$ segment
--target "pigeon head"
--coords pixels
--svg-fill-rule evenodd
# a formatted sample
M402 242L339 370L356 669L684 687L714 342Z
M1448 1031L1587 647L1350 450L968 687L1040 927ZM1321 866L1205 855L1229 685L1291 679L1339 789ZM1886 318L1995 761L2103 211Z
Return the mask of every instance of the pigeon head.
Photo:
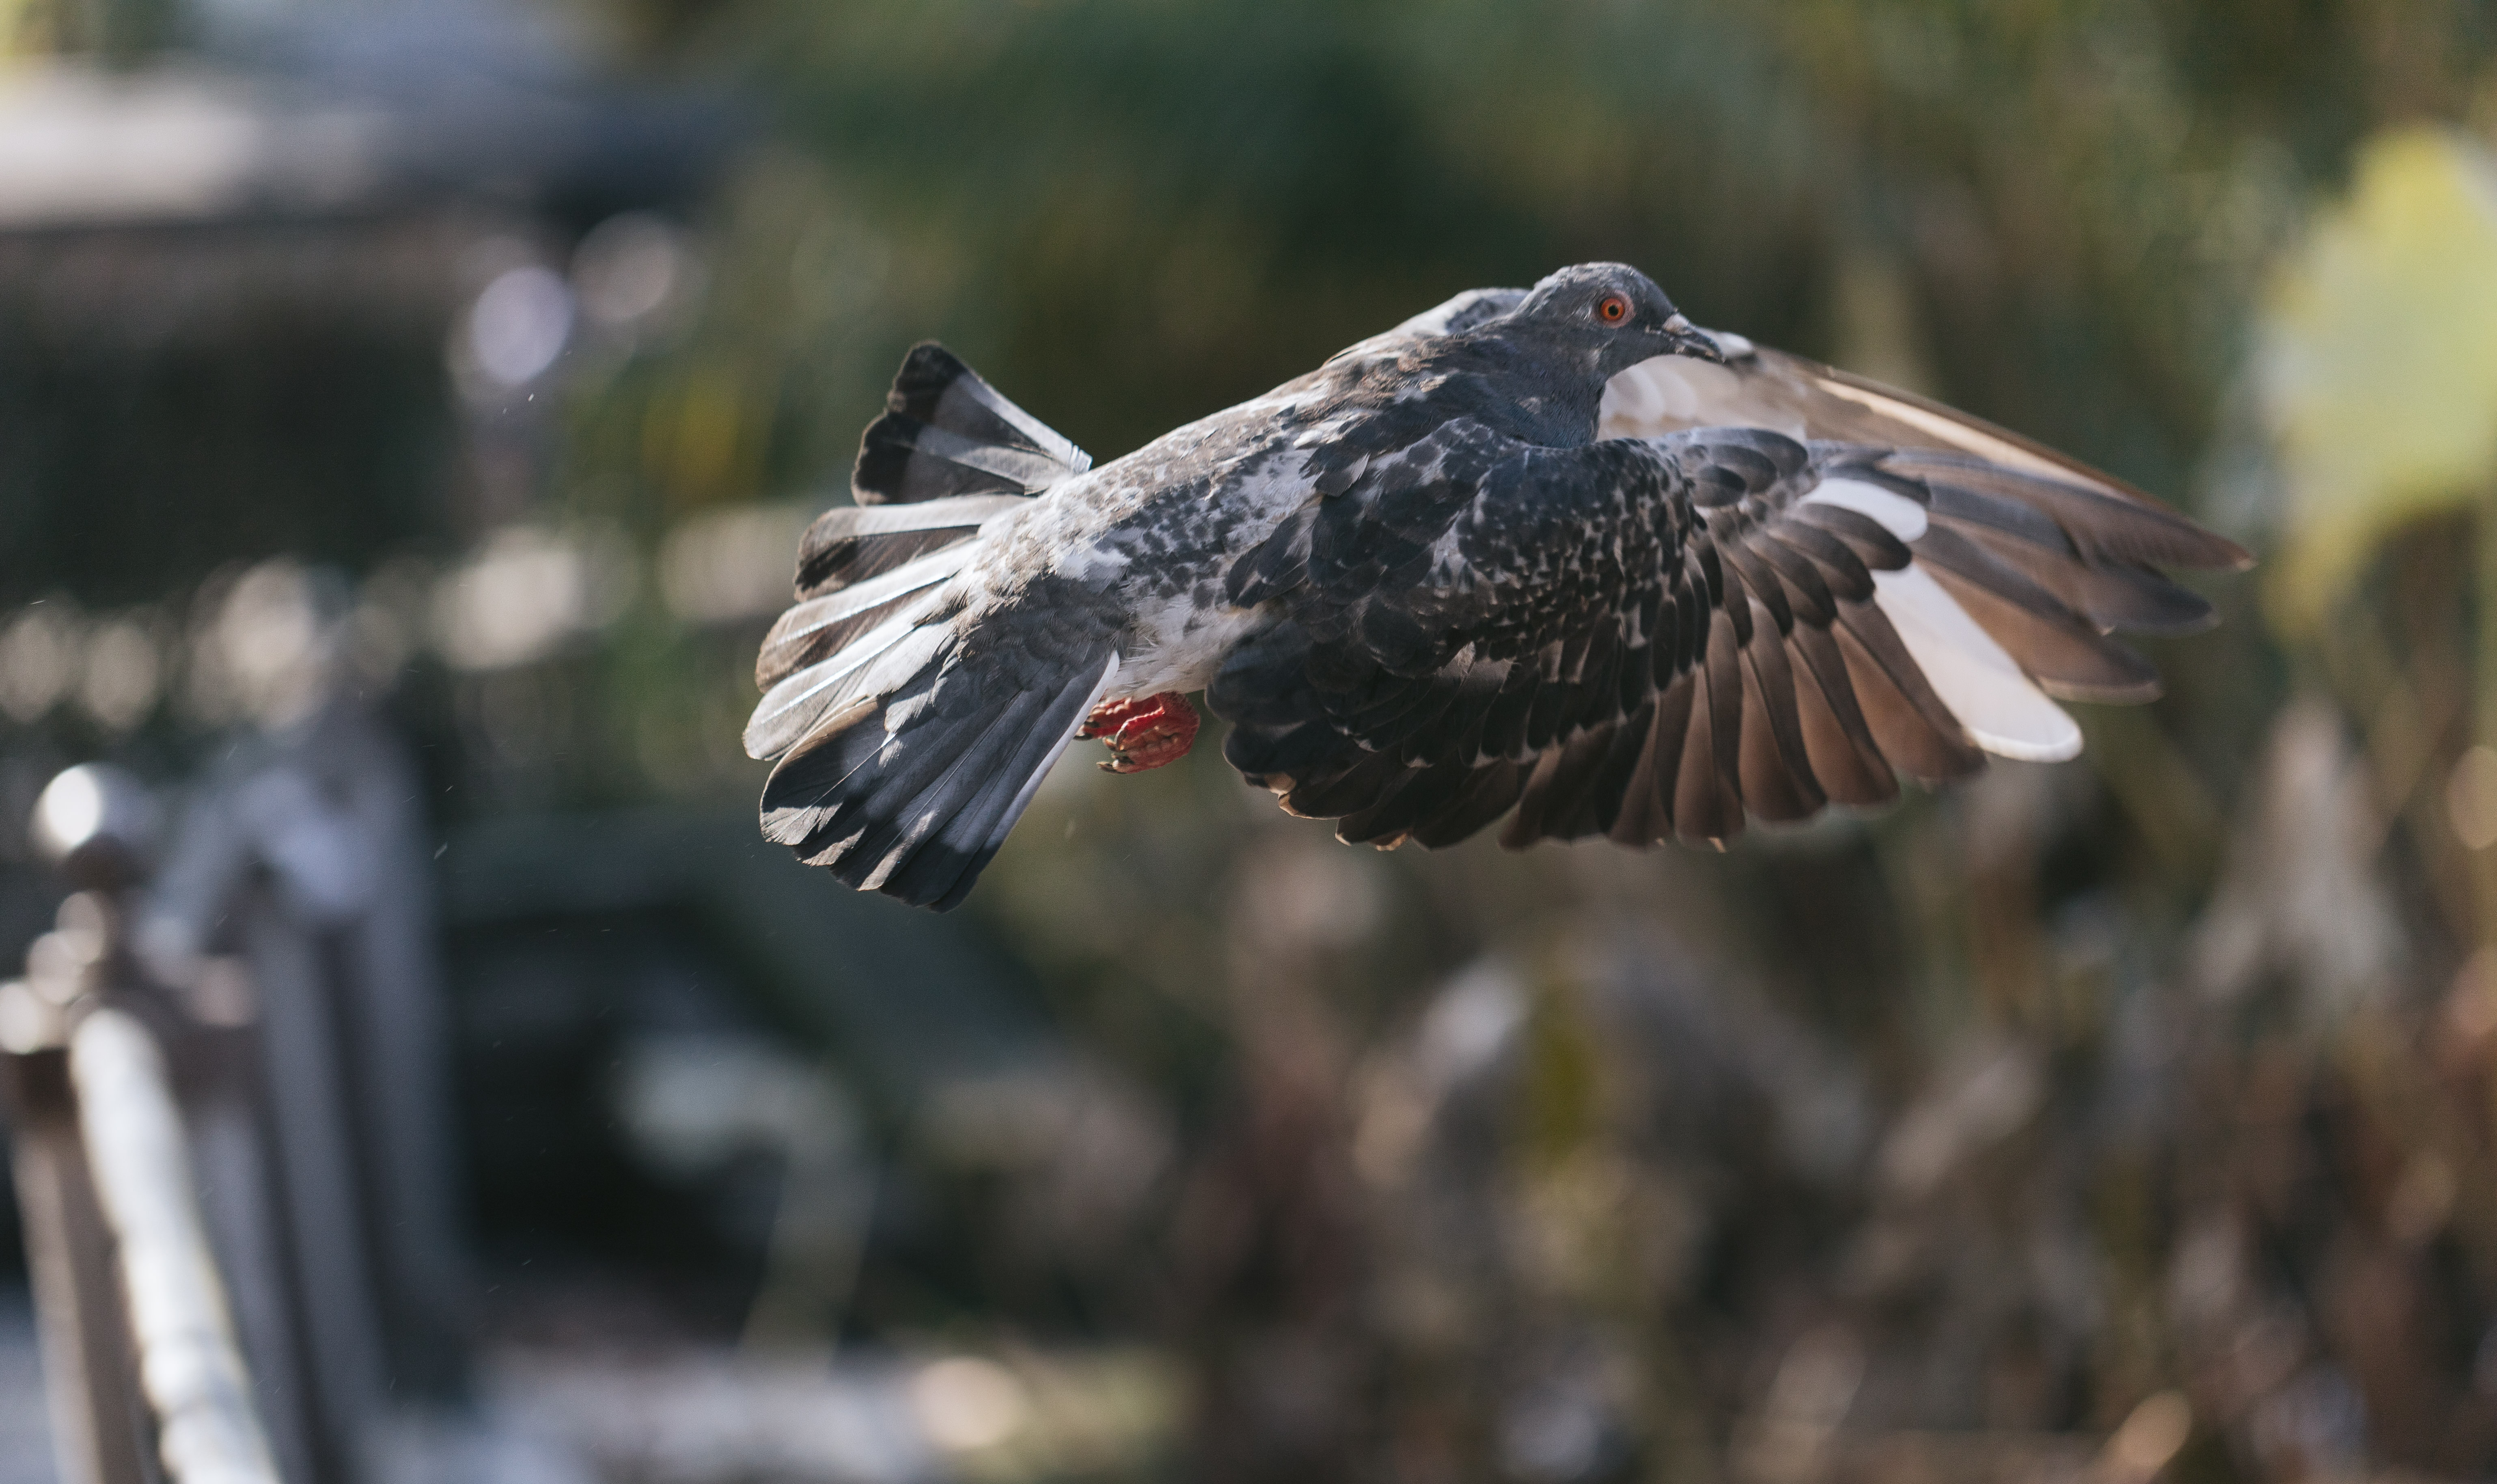
M1530 330L1570 351L1593 355L1596 373L1604 378L1660 355L1685 355L1723 364L1723 353L1709 337L1695 329L1653 281L1636 269L1621 264L1589 264L1564 268L1540 281L1506 319L1510 331Z

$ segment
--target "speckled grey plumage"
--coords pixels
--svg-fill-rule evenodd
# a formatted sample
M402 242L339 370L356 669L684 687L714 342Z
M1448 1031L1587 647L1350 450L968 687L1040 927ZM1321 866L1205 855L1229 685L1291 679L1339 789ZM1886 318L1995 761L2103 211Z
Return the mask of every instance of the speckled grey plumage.
M1908 566L1907 546L1867 515L1806 497L1826 480L1852 480L1933 510L1938 562L2035 631L2031 648L2109 697L2140 689L2147 668L2107 642L2062 569L2079 566L2119 596L2141 560L2222 564L2234 550L2167 514L1991 462L1880 442L1803 441L1762 426L1596 440L1607 381L1659 354L1716 355L1647 278L1618 264L1566 268L1529 291L1477 291L1351 349L1272 393L1178 429L1098 468L936 347L915 350L860 456L855 511L832 511L806 543L796 607L765 645L749 749L780 760L764 796L764 830L850 884L942 907L960 901L1087 710L1104 699L1205 688L1233 763L1299 813L1343 818L1345 838L1448 844L1516 807L1507 841L1607 832L1628 842L1728 837L1752 815L1798 819L1831 801L1875 803L1895 791L1891 768L1941 778L1976 767L1977 754L1873 603L1873 574ZM935 501L917 519L880 514L895 502ZM1597 312L1614 296L1631 308L1618 325Z

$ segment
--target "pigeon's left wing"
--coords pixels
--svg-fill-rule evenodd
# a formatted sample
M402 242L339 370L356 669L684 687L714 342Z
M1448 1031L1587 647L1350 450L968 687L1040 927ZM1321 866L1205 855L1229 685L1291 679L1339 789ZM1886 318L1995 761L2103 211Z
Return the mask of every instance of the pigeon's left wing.
M1520 446L1461 421L1369 467L1347 490L1311 505L1231 571L1232 601L1276 604L1285 620L1238 648L1207 692L1210 707L1235 724L1225 755L1300 814L1338 818L1346 840L1451 844L1516 806L1504 843L1604 833L1625 843L1730 837L1746 819L1801 820L1829 803L1875 804L1895 796L1894 771L1931 781L1973 772L1985 752L2047 760L2078 751L2079 730L2050 697L2139 701L2156 692L2149 665L2104 636L2111 629L2171 626L2198 616L2197 601L2145 565L2240 565L2242 551L2144 499L1961 452L1801 441L1765 428L1719 427L1560 449Z
M1466 291L1384 332L1356 343L1329 359L1334 363L1394 353L1414 339L1468 330L1511 311L1523 301L1530 292L1522 288L1490 288Z

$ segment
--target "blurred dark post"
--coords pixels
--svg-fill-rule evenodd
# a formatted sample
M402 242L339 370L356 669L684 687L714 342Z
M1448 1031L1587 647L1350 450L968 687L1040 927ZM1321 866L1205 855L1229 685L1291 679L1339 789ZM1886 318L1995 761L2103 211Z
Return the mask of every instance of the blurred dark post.
M318 1476L358 1477L386 1399L452 1402L462 1388L466 1294L450 1178L448 1063L434 948L434 918L416 772L395 738L348 683L344 642L353 607L344 580L275 562L245 575L228 598L213 640L255 728L202 785L176 832L140 930L150 963L170 979L198 981L222 951L240 955L257 1002L264 1125L284 1201L277 1218L303 1340Z

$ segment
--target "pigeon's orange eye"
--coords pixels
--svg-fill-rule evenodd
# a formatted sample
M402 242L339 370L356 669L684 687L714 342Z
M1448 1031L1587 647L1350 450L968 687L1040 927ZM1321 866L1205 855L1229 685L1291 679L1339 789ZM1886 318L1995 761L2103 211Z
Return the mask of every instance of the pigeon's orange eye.
M1601 321L1607 324L1619 324L1628 319L1632 307L1625 295L1613 294L1601 300L1596 307L1596 314Z

